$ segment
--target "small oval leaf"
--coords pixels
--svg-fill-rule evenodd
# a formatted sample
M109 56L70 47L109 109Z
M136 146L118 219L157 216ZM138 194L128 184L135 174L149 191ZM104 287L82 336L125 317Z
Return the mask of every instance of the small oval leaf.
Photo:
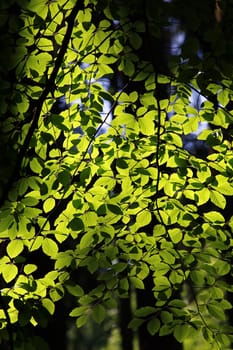
M10 258L14 258L20 254L23 250L24 249L24 245L22 241L23 240L16 239L11 241L10 241L8 245L7 246L7 253Z

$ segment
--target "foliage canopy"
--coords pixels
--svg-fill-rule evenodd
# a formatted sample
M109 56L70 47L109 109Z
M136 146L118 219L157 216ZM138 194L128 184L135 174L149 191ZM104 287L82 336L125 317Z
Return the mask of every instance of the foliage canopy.
M168 73L157 70L153 55L143 55L145 34L150 43L157 42L171 10L177 16L173 3L146 1L145 18L140 18L136 10L142 6L142 1L129 2L128 6L121 1L27 0L0 4L3 33L1 41L9 60L1 59L1 158L2 168L0 173L1 187L0 233L1 251L0 263L1 283L0 316L1 323L0 338L9 340L12 349L22 349L29 340L22 338L21 332L26 325L44 326L55 311L56 303L68 294L76 298L76 305L69 313L76 321L77 327L81 327L91 318L98 323L103 322L109 309L116 308L119 298L128 298L132 290L143 290L145 279L151 274L153 281L154 305L137 308L129 325L133 330L146 323L149 334L166 335L172 333L180 343L201 330L204 338L216 348L228 348L232 340L232 328L227 322L226 312L233 309L228 297L232 290L232 240L233 220L230 203L233 194L232 115L230 105L233 96L230 34L223 28L232 27L230 13L225 16L227 22L217 22L208 6L198 1L193 6L194 11L187 16L190 21L188 29L203 30L207 15L212 16L214 32L206 27L203 35L209 47L203 58L196 53L201 47L201 40L187 36L180 55L170 57ZM209 127L199 132L197 138L207 145L208 153L206 158L193 153L184 147L184 137L198 131L200 122L208 122ZM72 275L80 269L86 269L93 277L96 286L89 290ZM57 100L64 97L70 108L60 111L55 108ZM120 89L113 89L107 82L115 79L116 71L122 82ZM204 101L197 106L192 104L194 90ZM30 344L36 349L38 339L30 338ZM48 265L47 270L40 267L43 258ZM187 15L188 7L184 6L181 17ZM169 92L166 96L158 94L161 89ZM202 5L205 12L198 17Z

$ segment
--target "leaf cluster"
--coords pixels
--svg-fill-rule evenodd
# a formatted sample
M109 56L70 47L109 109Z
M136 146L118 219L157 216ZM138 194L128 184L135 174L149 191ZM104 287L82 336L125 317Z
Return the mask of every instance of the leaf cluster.
M0 107L4 117L3 135L13 146L11 176L4 170L2 174L5 186L1 189L0 234L1 251L0 268L2 279L1 294L9 299L8 306L0 309L1 331L5 332L9 323L19 326L46 326L48 319L54 315L56 303L67 295L74 296L76 303L69 315L76 318L77 328L85 325L90 317L99 324L105 320L110 309L116 309L119 298L129 298L131 291L144 289L147 277L152 275L154 304L137 309L129 326L134 329L146 322L149 334L162 336L172 333L179 343L201 331L207 341L227 347L232 340L232 329L227 324L226 311L233 309L226 296L233 291L226 278L231 275L233 218L228 209L233 192L232 176L233 172L232 139L229 130L232 124L232 116L227 107L232 100L232 81L222 74L219 82L215 83L196 73L189 75L178 66L172 75L157 74L151 61L141 59L140 50L143 44L142 36L146 29L143 21L130 22L130 12L123 6L104 5L102 16L96 16L100 8L96 1L39 1L22 2L16 25L4 17L11 29L12 38L17 31L17 38L7 72L14 71L13 81L2 85L3 102ZM198 138L211 149L205 159L189 152L184 146L184 137L198 131L199 122L208 122L209 127L199 133ZM74 277L74 271L84 268L92 277L97 285L90 290ZM116 71L121 73L126 83L117 91L112 91L104 82L113 79ZM206 98L199 109L191 105L193 89ZM53 108L55 101L63 96L70 107L57 113ZM33 261L34 252L50 263L47 271L42 270L40 261ZM169 87L171 95L160 98L157 93L161 86ZM219 109L208 98L207 91L216 97ZM156 28L151 28L153 36L159 35ZM180 297L173 298L175 290ZM185 51L190 52L186 42Z

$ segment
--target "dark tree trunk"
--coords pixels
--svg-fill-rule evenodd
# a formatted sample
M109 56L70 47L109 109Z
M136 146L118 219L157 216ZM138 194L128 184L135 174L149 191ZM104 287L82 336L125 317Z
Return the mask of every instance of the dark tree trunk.
M133 334L132 330L128 328L128 325L132 317L131 310L130 299L126 298L128 299L121 299L119 302L119 325L121 337L121 342L122 350L133 350Z

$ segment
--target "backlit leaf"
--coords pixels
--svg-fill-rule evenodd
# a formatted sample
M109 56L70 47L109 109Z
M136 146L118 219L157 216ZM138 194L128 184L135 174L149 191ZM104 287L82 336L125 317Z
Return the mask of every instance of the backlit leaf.
M206 201L207 203L210 197L210 192L208 188L204 188L202 189L201 190L196 192L196 194L198 198L198 205L202 205L206 203Z
M1 269L1 270L3 278L5 281L5 282L9 283L10 282L17 276L18 270L17 266L13 264L8 264L4 265Z
M226 205L226 200L224 196L222 195L224 194L218 193L220 192L214 190L210 190L210 199L213 204L214 204L218 207L222 209L224 209Z
M172 229L168 230L169 235L173 243L175 243L175 244L180 242L182 239L183 235L181 230L177 228Z
M47 309L50 314L53 315L55 310L55 306L53 302L48 298L44 298L43 300L42 298L42 304L45 308L46 309Z
M42 249L45 254L51 257L55 257L57 255L58 251L58 246L56 242L50 238L45 237L43 241L42 242Z
M28 275L29 275L35 271L36 271L38 267L34 264L28 264L24 266L24 273Z
M44 202L43 205L43 209L45 213L47 213L51 211L55 207L55 203L56 203L54 198L50 197L51 198L47 198Z
M23 241L18 239L17 239L10 241L8 245L7 246L7 252L10 258L14 258L20 254L23 251L24 247Z
M143 135L147 135L148 136L153 135L155 134L155 130L154 121L155 116L154 113L156 112L148 112L142 117L138 119L138 122L140 130Z
M142 227L147 225L151 222L152 218L152 216L150 212L151 211L146 210L142 210L144 211L139 212L136 217L136 223L138 227Z
M210 211L206 213L204 213L204 217L209 221L213 223L220 224L224 223L225 221L224 217L223 216L223 215L216 211Z

